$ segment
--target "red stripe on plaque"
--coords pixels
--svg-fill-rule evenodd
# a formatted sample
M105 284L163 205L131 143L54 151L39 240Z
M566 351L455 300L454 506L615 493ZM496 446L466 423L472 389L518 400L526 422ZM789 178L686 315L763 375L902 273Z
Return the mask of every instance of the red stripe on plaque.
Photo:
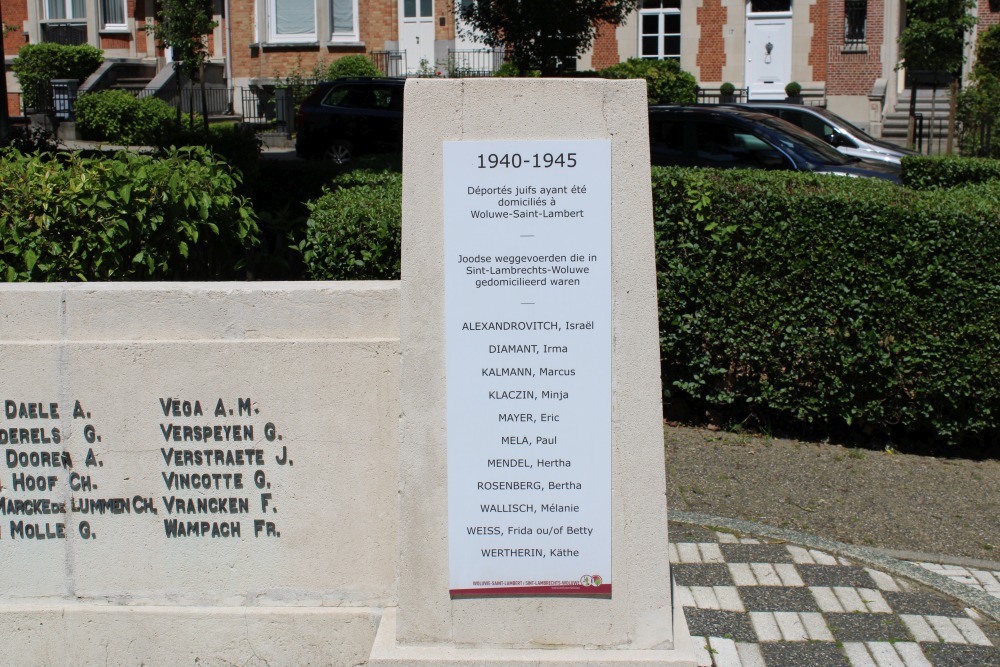
M547 596L611 597L612 584L603 584L599 586L568 585L554 586L487 587L464 589L450 589L451 598L492 597L524 597Z

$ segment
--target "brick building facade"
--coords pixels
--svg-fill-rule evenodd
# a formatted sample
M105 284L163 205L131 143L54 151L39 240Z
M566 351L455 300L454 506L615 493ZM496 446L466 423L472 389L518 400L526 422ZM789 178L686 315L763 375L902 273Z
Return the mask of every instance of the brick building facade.
M640 0L638 10L613 32L619 61L629 57L677 57L683 69L692 73L703 88L713 89L728 81L738 88L747 88L751 99L783 99L785 85L792 80L801 84L807 96L826 104L831 110L863 126L877 126L903 93L906 71L895 68L900 59L897 39L904 22L904 3L900 0ZM1000 12L990 10L991 0L977 0L978 32L1000 21ZM594 49L595 55L611 49L609 31L602 30ZM968 54L971 58L975 32L971 37Z
M824 101L830 109L863 125L879 122L876 116L892 105L903 90L896 39L903 22L903 0L640 0L639 7L620 27L600 26L592 48L577 64L584 69L599 69L631 57L675 58L706 88L715 88L725 81L750 90L751 99L782 98L785 83L799 81L807 94ZM394 74L444 74L495 67L498 60L456 26L454 4L473 0L215 0L219 26L211 37L211 61L225 68L224 80L232 88L265 85L296 74L305 76L347 54L373 55ZM26 42L76 39L104 49L107 58L166 66L168 55L157 49L144 27L155 19L156 0L1 0L4 22L22 28L7 34L3 47L9 61ZM990 0L978 0L979 30L1000 20L1000 13L990 11ZM9 89L17 91L17 82L8 74Z

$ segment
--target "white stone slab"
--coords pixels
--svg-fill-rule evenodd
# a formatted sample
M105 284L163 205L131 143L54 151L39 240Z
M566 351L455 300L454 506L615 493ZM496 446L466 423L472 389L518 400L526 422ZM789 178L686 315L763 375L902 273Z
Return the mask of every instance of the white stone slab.
M361 664L370 652L382 607L395 604L397 562L396 493L398 393L398 285L391 283L148 284L132 285L14 285L0 290L0 343L0 439L5 465L0 483L6 513L0 525L0 567L4 572L0 604L0 633L18 649L17 664L171 665L215 661L237 664ZM17 505L64 509L53 514L28 514Z
M647 117L642 81L483 79L448 80L410 79L406 86L407 110L404 132L403 270L401 308L401 397L399 605L394 636L401 650L431 645L496 647L528 649L534 646L583 646L658 651L672 648L671 593L667 542L655 274L649 172ZM446 141L596 140L611 141L612 363L612 561L614 589L611 599L527 598L451 599L448 588L446 395L444 310L443 145Z

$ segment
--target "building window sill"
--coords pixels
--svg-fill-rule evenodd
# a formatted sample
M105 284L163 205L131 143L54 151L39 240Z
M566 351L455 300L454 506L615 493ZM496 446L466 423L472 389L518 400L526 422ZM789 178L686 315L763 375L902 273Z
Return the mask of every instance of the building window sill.
M868 53L868 48L867 44L858 44L856 45L844 45L841 50L841 53Z
M252 50L277 51L293 51L297 50L308 51L313 51L318 50L320 46L318 42L265 42L261 43L253 43L248 46Z

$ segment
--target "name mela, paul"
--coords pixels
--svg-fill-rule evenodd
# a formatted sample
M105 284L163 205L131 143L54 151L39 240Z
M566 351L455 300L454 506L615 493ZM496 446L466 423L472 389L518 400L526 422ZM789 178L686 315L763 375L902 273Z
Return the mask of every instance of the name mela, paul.
M530 445L530 439L526 436L501 436L500 440L503 445ZM545 437L543 436L536 436L534 444L556 444L557 442L558 436Z

